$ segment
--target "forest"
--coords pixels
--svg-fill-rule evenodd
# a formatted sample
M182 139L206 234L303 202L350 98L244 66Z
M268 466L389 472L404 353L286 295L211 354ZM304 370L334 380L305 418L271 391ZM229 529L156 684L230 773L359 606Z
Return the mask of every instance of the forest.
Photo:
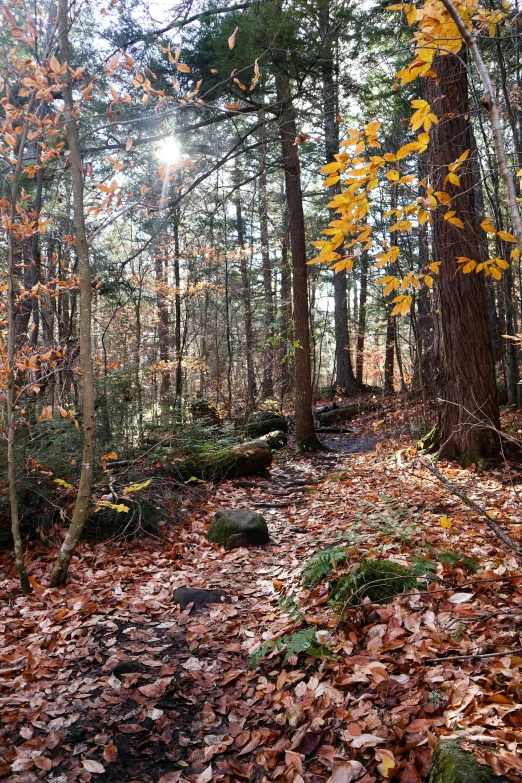
M0 44L0 780L12 783L213 783L522 783L522 11L517 0L199 0L1 0Z

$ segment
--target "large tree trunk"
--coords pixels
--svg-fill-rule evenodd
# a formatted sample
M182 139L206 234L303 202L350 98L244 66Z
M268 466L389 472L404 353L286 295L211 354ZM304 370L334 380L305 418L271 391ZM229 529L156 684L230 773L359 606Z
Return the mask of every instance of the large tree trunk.
M177 412L177 416L180 417L182 402L182 352L181 329L181 304L180 259L179 228L180 218L180 210L179 205L175 208L174 219L174 259L175 291L175 351L176 359L175 382L175 407Z
M300 449L320 449L320 444L315 433L312 409L312 383L310 345L310 334L308 312L308 296L305 225L304 220L298 147L295 143L297 133L294 108L286 69L281 68L276 74L276 88L279 107L279 128L285 177L286 198L288 210L293 279L293 302L296 346L294 363L295 369L295 419L297 443Z
M334 77L334 58L331 22L328 1L319 11L319 21L323 54L321 62L322 69L323 117L325 136L326 163L332 162L339 151L339 126L337 120L337 102L336 85ZM336 378L335 383L346 395L355 394L359 389L352 365L350 351L350 339L348 325L346 269L334 273L334 317ZM329 199L333 200L334 196L341 192L341 184L339 182L328 188ZM335 210L332 210L331 220L336 219ZM340 256L344 255L343 249L338 249Z
M439 291L444 354L445 398L440 415L441 457L471 459L476 455L490 455L498 452L498 437L491 427L499 428L499 416L491 335L488 321L484 275L475 273L465 274L458 270L457 257L465 257L479 262L483 260L476 213L471 164L469 160L459 169L460 187L449 184L445 187L452 199L450 207L465 225L462 230L443 218L445 210L439 208L434 215L433 238L435 259L442 262L437 280ZM438 78L426 79L426 98L440 121L431 131L429 166L430 183L436 192L443 190L449 164L472 146L469 115L467 75L464 53L435 57L433 68Z
M83 394L83 442L82 465L78 493L71 523L52 571L50 581L52 587L63 584L66 580L70 562L83 530L91 495L96 439L94 385L92 353L91 318L92 289L89 254L89 247L87 243L84 210L84 186L77 120L74 115L74 103L69 70L62 77L66 136L70 155L70 165L73 195L74 223L80 282L80 362L82 374ZM69 49L67 7L67 0L59 0L57 24L59 39L60 59L62 63L69 63Z
M291 379L292 375L290 371L293 359L289 347L294 341L292 325L292 290L291 267L288 257L288 237L287 216L285 211L283 230L283 236L281 242L281 306L280 331L282 338L281 361L281 403L291 391Z

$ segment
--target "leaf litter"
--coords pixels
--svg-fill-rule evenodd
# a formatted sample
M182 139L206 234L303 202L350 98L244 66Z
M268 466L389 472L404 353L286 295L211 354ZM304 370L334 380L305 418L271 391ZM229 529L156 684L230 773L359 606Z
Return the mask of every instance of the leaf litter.
M143 539L130 542L83 543L74 558L67 587L51 590L45 584L51 552L42 544L32 546L28 567L35 593L28 598L20 596L11 556L1 553L0 778L12 783L114 781L120 783L208 783L212 780L303 783L364 783L393 778L403 783L418 783L427 776L438 737L451 734L462 739L462 746L512 781L522 781L521 739L522 715L522 572L515 556L500 545L474 513L414 465L411 437L404 426L405 411L364 416L349 425L363 436L377 421L378 448L366 453L345 453L331 459L282 456L272 469L270 480L228 481L209 489L198 506L187 504L184 524L175 528L176 544ZM342 611L328 603L329 579L305 589L301 575L314 551L333 545L344 545L346 550L330 580L346 572L363 559L388 559L409 567L418 552L452 550L477 559L480 569L474 575L461 563L435 563L436 577L380 606L369 601ZM495 510L498 522L521 521L520 471L504 464L483 472L442 463L443 474ZM206 531L216 509L245 507L263 510L273 539L266 548L225 549L207 542ZM275 646L250 669L248 656L262 644L306 629L312 629L325 656L291 655L287 662ZM171 601L175 588L185 586L226 590L233 603L210 605L198 612L182 611ZM399 470L396 455L401 448L406 466ZM451 528L440 526L441 516L451 521Z

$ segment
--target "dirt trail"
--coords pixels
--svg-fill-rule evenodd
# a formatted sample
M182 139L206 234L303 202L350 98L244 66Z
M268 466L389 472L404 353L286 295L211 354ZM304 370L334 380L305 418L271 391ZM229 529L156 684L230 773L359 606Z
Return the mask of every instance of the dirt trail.
M413 476L407 481L395 472L393 454L375 453L298 459L274 465L269 478L228 481L212 489L204 508L195 508L172 546L145 539L125 546L108 543L94 547L85 544L72 566L70 585L56 592L37 585L48 569L40 553L30 565L36 588L33 598L20 598L14 577L0 584L10 598L0 622L3 646L0 661L0 775L11 783L106 781L110 783L199 783L243 781L290 783L323 783L330 779L371 783L394 767L402 783L419 783L428 770L437 736L463 726L510 752L522 721L521 656L509 655L509 647L518 647L518 582L510 580L518 565L478 529L470 514ZM341 624L327 601L327 584L303 593L301 567L315 551L339 537L347 543L350 564L363 557L393 556L406 563L427 544L457 547L481 560L481 576L507 580L474 588L462 568L444 569L445 588L399 598L366 617L356 612ZM306 627L313 627L336 654L330 659L267 657L255 671L247 668L248 654L261 640L291 632L296 626L279 601L291 595L300 603ZM266 516L273 542L266 547L226 551L207 542L207 528L217 508L254 508ZM206 607L196 614L181 613L171 600L175 588L183 586L224 589L233 603ZM445 655L475 651L482 644L486 650L507 649L504 658L442 662ZM398 499L409 498L404 518L387 519L387 497ZM442 531L433 510L452 518L459 531ZM425 660L439 657L442 663L425 666Z

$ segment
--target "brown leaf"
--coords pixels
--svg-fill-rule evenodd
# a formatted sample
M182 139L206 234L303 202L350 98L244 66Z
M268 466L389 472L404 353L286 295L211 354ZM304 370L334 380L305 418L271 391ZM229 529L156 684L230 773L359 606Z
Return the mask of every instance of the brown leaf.
M52 767L52 761L50 758L43 756L36 756L34 759L35 766L42 770L50 771Z
M400 783L421 783L421 778L414 764L407 764L403 770L400 779Z
M209 765L196 779L195 783L208 783L211 781L212 777L212 765Z
M335 767L330 778L328 779L327 783L350 783L360 775L364 768L362 764L356 760L352 760L338 765Z
M94 760L90 759L83 759L82 762L83 767L89 772L97 774L102 774L106 771L102 764Z
M111 743L104 746L103 757L105 761L111 763L117 760L118 755L118 751L117 746Z

